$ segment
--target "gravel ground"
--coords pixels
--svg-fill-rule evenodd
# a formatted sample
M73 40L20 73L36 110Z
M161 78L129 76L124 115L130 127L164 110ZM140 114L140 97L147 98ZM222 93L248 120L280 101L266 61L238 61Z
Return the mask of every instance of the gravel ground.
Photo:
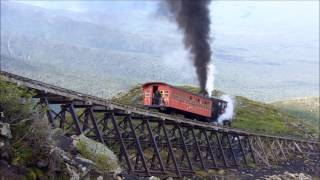
M308 158L299 157L296 159L289 162L283 163L276 166L265 167L245 169L230 170L230 174L235 174L238 178L243 179L268 179L268 177L275 175L285 174L289 173L293 174L297 174L302 173L307 176L308 175L312 177L312 179L320 179L320 153L316 153L318 154L310 154L309 153ZM286 178L281 178L284 179Z

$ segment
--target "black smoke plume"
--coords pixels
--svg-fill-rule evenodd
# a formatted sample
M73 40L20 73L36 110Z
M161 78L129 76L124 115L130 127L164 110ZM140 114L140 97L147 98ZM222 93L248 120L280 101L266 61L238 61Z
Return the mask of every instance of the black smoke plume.
M194 66L195 66L199 82L200 83L201 93L207 94L206 88L208 65L211 59L211 49L209 41L210 27L209 7L210 0L166 0L165 3L167 5L168 9L178 25L180 30L184 33L184 42L185 48L191 52L192 57Z

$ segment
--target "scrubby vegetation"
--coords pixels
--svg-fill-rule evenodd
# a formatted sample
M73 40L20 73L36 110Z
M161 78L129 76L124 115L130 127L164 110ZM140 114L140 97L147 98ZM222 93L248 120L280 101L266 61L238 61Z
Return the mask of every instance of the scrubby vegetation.
M0 105L1 119L3 122L14 123L18 122L30 116L32 111L30 110L33 108L33 104L31 100L33 93L22 87L18 87L14 84L3 81L0 78Z
M5 172L1 170L1 174L13 173L12 179L32 179L43 178L44 174L44 170L35 165L40 161L44 161L48 158L47 153L47 149L45 148L47 135L47 123L43 123L42 118L34 109L36 104L32 100L33 92L23 87L19 87L14 84L0 80L0 90L1 94L0 99L1 112L2 114L0 123L4 126L6 125L11 136L0 137L1 142L3 145L0 149L0 153L2 162L7 161L12 169Z
M254 101L244 97L238 96L234 97L236 105L235 106L235 114L233 122L232 127L246 130L257 133L260 133L276 135L292 136L301 137L309 137L311 136L316 137L319 132L317 128L307 124L302 120L296 117L283 112L275 107L271 105L262 102ZM117 102L129 105L133 105L143 107L142 100L142 90L141 86L136 86L125 94L120 95L112 100ZM188 86L180 86L184 89L195 93L199 92L199 89L194 87ZM220 91L214 91L212 95L219 97L224 93Z
M236 115L234 119L233 127L243 129L248 129L254 132L279 135L302 136L309 135L313 134L314 137L317 131L317 130L311 126L310 126L301 120L295 117L282 112L278 109L268 104L251 100L243 97L237 97L236 100L237 103L236 108Z
M320 122L319 116L320 110L320 101L319 97L304 97L306 98L288 100L286 101L279 101L271 103L273 105L282 111L291 115L299 118L304 120L311 125L318 127Z

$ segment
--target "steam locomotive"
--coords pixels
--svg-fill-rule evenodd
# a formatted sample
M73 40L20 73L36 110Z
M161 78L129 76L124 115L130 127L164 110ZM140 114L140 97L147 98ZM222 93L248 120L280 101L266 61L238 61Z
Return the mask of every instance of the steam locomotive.
M184 117L206 122L216 122L219 116L225 112L227 106L227 102L220 99L208 97L192 93L165 83L159 82L151 82L143 85L143 102L145 106L151 109L157 109L162 112L173 114L179 114L184 116ZM223 125L230 125L230 121L225 121Z

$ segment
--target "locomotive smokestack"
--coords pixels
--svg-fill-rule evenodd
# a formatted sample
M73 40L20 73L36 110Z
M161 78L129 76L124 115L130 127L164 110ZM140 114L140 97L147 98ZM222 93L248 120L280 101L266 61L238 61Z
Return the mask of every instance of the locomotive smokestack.
M184 44L185 48L191 52L194 66L195 66L201 90L200 92L207 94L206 86L208 70L208 65L211 59L211 49L209 41L210 39L209 35L210 31L210 27L209 6L210 0L165 0L169 10L174 17L178 25L180 30L184 33Z

